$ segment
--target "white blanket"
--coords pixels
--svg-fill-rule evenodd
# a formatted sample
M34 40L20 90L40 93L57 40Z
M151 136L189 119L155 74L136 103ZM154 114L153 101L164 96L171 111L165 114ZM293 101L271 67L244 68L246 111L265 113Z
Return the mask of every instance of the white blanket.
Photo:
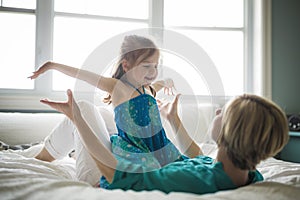
M71 158L66 158L62 160L57 160L51 163L41 161L31 158L40 148L38 145L26 151L0 151L0 197L2 200L7 199L29 199L33 200L38 199L64 199L120 199L125 200L140 199L147 200L160 199L181 200L186 199L190 200L197 199L253 199L257 200L264 199L279 199L290 200L299 199L300 195L300 164L295 163L285 162L271 158L261 163L258 168L265 177L265 181L234 190L218 192L214 194L199 195L184 193L175 193L166 194L159 191L153 191L149 192L145 191L141 192L114 190L111 191L93 187L83 182L75 181L75 170L74 165L75 161ZM216 153L210 148L203 147L204 151L210 150L210 154Z

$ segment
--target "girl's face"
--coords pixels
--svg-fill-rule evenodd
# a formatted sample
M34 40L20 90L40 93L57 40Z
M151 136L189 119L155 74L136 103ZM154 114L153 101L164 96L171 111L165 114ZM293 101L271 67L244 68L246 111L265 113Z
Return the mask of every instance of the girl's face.
M158 74L158 69L157 69L159 58L159 53L157 50L153 55L147 58L141 62L137 65L135 65L129 69L126 73L127 80L134 84L139 86L144 85L148 85L152 83L157 78Z

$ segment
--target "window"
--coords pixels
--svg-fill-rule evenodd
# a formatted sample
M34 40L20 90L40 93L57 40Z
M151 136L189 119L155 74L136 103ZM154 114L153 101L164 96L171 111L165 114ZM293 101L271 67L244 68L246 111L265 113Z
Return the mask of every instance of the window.
M263 17L261 7L255 5L262 5L266 1L252 0L191 0L187 1L181 0L93 0L1 0L0 11L0 24L1 28L0 37L0 110L11 109L48 109L44 106L36 106L39 98L44 97L65 99L64 90L73 87L74 79L65 76L57 72L50 72L38 79L33 81L26 79L34 69L47 60L52 60L74 66L81 67L87 57L98 45L117 34L135 29L151 27L157 27L172 30L184 35L203 48L214 63L216 68L220 75L227 97L245 92L255 92L255 83L264 83L262 76L265 72L254 64L263 63L263 56L259 56L256 52L263 52L263 48L256 51L252 44L259 40L253 36L255 32L254 27L265 25L259 20ZM210 94L205 78L199 72L199 66L194 66L185 58L168 51L162 50L162 60L163 66L170 66L174 73L181 75L194 94L206 96ZM163 34L153 35L163 42L165 38ZM259 41L258 47L262 47L263 42ZM260 79L256 79L256 72L260 75ZM16 95L18 100L10 101L10 99L16 99ZM266 8L270 9L270 3ZM256 56L257 60L252 59Z
M109 0L111 1L103 0L55 0L55 12L74 13L82 14L97 15L115 17L119 17L137 19L148 19L148 0Z
M102 0L56 0L54 7L55 8L53 52L53 60L71 65L80 67L89 54L99 45L103 42L116 34L134 29L143 28L147 27L146 19L148 18L148 0L127 0L129 1L117 0L108 1ZM72 88L75 82L75 79L67 77L57 72L53 72L53 90L64 91L68 88ZM137 6L140 9L136 9Z
M27 1L21 0L1 0L1 7L14 8L18 8L31 9L35 9L36 7L36 0L25 0Z
M190 0L186 1L182 0L164 0L164 24L167 26L178 26L201 27L243 27L244 22L243 17L244 12L243 5L244 1L238 0Z
M1 31L0 36L0 53L1 57L0 62L0 88L21 89L34 89L34 83L26 78L25 74L34 71L35 51L35 16L31 14L13 13L0 13L0 19L6 19L0 21Z
M230 96L243 93L244 91L244 46L244 24L243 1L239 0L189 0L188 2L183 0L165 0L164 11L164 24L166 28L172 29L186 36L202 47L213 61L221 77L226 96ZM207 88L201 88L204 84L201 85L197 84L194 90L195 94L202 95L207 95ZM173 60L167 55L165 61L166 64ZM190 74L192 70L184 70L180 73L186 73ZM193 68L191 66L186 66L185 69ZM193 66L199 68L201 72L201 66ZM232 78L233 74L235 78Z

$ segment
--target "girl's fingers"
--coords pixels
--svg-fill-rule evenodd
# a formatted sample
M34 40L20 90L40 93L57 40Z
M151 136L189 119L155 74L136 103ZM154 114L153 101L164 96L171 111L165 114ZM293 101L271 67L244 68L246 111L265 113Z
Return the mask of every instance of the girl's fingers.
M35 77L35 75L32 75L26 78L34 79Z
M173 85L172 87L164 87L164 94L174 96L177 92L176 93L176 89Z
M31 72L34 74L26 78L34 79L38 77L38 73L36 72Z
M164 94L167 94L167 87L164 87Z
M158 106L160 106L162 103L158 98L157 101Z
M164 107L168 104L168 101L167 103L165 99L159 100L158 98L157 100L157 104L160 109Z

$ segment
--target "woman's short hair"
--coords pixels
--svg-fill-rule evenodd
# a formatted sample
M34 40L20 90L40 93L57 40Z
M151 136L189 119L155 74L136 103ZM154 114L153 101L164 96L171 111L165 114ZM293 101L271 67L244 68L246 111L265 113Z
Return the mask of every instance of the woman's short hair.
M236 167L242 169L253 170L260 161L273 156L280 152L287 142L289 137L288 134L288 125L286 115L280 108L280 107L270 100L255 95L247 94L239 96L228 103L223 112L222 123L220 134L217 143L224 148L227 154Z

